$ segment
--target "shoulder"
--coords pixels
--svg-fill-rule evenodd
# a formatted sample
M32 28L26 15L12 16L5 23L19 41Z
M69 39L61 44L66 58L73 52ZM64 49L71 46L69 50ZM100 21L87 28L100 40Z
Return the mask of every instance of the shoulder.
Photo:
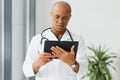
M41 37L41 34L36 34L38 35L33 36L31 40L31 43L35 43L40 41Z
M82 35L72 32L70 32L72 37L73 37L74 40L83 40L83 39Z

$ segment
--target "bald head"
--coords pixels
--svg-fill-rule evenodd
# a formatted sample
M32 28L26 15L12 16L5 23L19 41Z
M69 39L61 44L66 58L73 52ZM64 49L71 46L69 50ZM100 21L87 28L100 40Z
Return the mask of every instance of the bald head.
M65 9L66 11L67 12L71 14L71 7L67 2L63 1L59 1L57 2L53 5L52 10L53 11L57 8L61 9Z

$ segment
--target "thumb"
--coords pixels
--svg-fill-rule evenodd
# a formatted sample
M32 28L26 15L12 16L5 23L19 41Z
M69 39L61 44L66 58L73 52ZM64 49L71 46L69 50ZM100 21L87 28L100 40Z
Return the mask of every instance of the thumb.
M74 50L75 46L76 45L72 45L71 49L70 53L71 51L71 55L72 53L74 56L75 52Z

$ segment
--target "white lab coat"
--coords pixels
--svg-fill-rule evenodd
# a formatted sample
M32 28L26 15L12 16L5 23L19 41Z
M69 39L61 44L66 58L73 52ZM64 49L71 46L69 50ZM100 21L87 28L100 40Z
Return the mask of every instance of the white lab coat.
M85 45L83 40L82 37L76 34L71 33L72 37L74 41L79 41L78 49L76 57L76 59L79 63L80 64L80 68L78 73L75 73L70 66L66 64L59 59L54 59L50 62L40 68L37 74L34 74L32 67L33 62L38 58L39 52L42 52L43 50L44 44L44 40L42 41L42 45L40 44L41 38L41 34L37 35L34 37L32 39L30 43L29 47L27 51L27 53L23 66L23 71L26 77L36 76L36 80L78 80L77 77L80 79L81 74L80 73L85 70L87 70L86 65L86 54ZM50 29L43 32L43 35L44 37L49 39L50 40L58 40L51 30ZM67 31L66 31L63 36L62 35L61 41L71 41L70 35L69 35Z

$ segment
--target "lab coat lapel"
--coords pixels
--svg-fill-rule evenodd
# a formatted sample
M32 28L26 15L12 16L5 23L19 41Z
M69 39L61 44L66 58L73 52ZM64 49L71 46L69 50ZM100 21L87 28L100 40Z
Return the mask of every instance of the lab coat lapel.
M69 33L66 31L68 30L66 30L61 39L61 41L70 41L71 39Z
M45 37L49 40L58 40L51 30L50 29L46 31L45 31L43 35L45 36L43 37Z

